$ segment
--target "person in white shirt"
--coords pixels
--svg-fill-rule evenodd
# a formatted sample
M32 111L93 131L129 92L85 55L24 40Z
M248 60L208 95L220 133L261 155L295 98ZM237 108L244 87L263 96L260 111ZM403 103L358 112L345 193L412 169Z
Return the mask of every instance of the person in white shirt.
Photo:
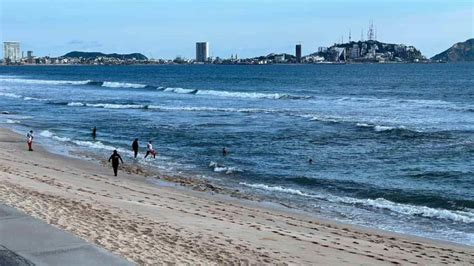
M147 150L146 154L144 158L148 158L146 157L151 154L153 157L154 159L156 155L156 153L154 149L153 148L152 143L150 140L147 145Z

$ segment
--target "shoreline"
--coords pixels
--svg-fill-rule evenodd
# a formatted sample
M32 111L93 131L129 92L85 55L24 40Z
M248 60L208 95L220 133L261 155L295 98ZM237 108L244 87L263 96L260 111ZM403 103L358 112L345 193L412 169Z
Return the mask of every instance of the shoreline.
M395 233L336 222L317 217L303 211L287 208L277 204L233 197L223 194L198 191L176 183L150 185L148 178L143 175L143 171L131 168L127 171L119 170L119 177L113 177L112 170L90 161L71 158L49 152L38 146L31 152L26 151L23 138L9 130L0 127L0 201L96 244L139 264L147 264L155 262L195 263L228 263L351 264L362 264L371 265L419 263L423 264L458 263L474 264L471 246Z

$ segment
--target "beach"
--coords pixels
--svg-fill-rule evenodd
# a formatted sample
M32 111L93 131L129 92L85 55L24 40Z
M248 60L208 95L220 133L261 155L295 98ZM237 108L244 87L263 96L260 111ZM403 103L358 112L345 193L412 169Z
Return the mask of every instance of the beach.
M51 153L35 144L33 153L28 151L23 137L7 129L0 129L0 201L19 210L98 245L133 262L143 265L161 263L216 264L347 264L356 265L413 264L429 265L444 264L470 265L474 263L473 247L392 233L325 220L304 212L269 203L246 200L216 193L195 191L173 183L161 181L150 185L150 177L119 171L118 177L114 177L111 169L94 162L71 158ZM125 166L131 162L125 160Z

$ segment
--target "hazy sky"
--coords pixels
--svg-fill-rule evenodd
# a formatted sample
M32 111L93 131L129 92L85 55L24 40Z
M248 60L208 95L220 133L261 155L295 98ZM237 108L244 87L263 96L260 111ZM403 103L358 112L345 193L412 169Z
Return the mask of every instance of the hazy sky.
M194 59L196 41L210 41L211 56L229 57L236 52L241 58L277 52L294 53L294 45L300 41L303 45L303 54L314 52L320 46L329 46L342 39L347 42L349 30L352 30L352 40L359 40L363 29L365 39L370 19L374 20L379 41L413 45L421 50L423 54L429 57L448 48L454 43L473 37L474 19L473 21L474 5L472 0L433 0L366 1L334 0L330 1L280 0L203 0L178 0L172 1L143 0L0 0L0 37L2 41L20 41L22 50L33 50L35 55L45 55L58 56L73 50L127 53L138 52L157 58L173 58L178 55Z

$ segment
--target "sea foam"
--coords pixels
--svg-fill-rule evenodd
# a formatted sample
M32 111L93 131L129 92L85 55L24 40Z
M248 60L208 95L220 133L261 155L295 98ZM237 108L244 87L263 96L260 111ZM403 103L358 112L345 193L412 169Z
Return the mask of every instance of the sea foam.
M327 195L309 193L303 192L297 189L287 188L280 186L271 186L263 184L250 184L243 182L239 183L244 186L272 192L285 193L323 200L336 203L341 203L380 209L385 209L395 213L413 216L420 216L428 218L433 218L437 219L450 220L454 222L470 223L474 223L474 213L466 211L458 211L432 208L425 206L420 206L393 202L382 198L372 199L360 199L348 197L344 197L327 194Z

